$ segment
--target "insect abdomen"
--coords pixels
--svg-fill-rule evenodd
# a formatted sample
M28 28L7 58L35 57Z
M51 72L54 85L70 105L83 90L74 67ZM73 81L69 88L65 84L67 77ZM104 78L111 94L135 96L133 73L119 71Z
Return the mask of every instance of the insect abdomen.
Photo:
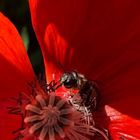
M92 110L95 110L96 109L97 95L98 95L96 86L94 84L92 81L86 81L81 88L79 92L80 95L82 99L82 102L84 105Z

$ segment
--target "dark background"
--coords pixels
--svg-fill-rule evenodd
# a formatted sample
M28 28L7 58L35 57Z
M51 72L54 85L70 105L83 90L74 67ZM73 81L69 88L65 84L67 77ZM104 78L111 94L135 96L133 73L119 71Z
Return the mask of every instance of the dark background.
M44 73L44 66L41 51L33 30L31 22L29 7L28 0L0 0L0 12L1 12L11 20L14 25L15 25L21 36L25 45L27 51L32 64L36 74Z

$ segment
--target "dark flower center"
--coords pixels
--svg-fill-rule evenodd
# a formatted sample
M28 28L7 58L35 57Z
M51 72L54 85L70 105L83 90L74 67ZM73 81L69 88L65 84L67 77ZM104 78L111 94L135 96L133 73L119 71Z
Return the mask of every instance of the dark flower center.
M53 81L49 84L46 87L44 92L41 92L34 87L32 91L31 98L27 96L27 98L23 98L21 93L18 100L17 101L18 107L12 108L14 107L9 107L9 113L20 115L21 115L22 119L22 124L21 128L14 132L19 132L20 136L24 137L28 134L29 135L33 135L40 140L44 140L48 139L50 140L61 139L65 140L82 139L89 140L94 139L94 137L97 133L105 139L108 140L108 137L100 130L95 127L95 122L94 122L92 114L89 106L90 104L86 105L82 95L86 93L87 94L92 97L90 99L86 97L86 101L91 102L93 107L96 108L96 90L94 90L94 86L91 81L89 81L82 76L80 74L80 78L77 81L79 92L78 94L72 93L72 90L70 94L69 93L69 89L65 92L64 97L59 97L55 95L56 89L64 84L60 82L58 86L57 87L57 82ZM26 133L21 133L26 130ZM75 77L78 76L77 74Z

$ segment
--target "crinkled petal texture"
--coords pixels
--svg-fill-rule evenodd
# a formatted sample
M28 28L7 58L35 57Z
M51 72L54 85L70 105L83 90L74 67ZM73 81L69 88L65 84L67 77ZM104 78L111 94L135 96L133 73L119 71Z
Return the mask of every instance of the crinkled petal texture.
M26 52L25 48L21 39L17 31L12 23L1 13L0 14L0 137L4 140L12 140L13 138L12 132L20 127L21 123L20 116L19 118L14 115L9 115L7 109L8 106L12 106L14 104L13 103L10 99L11 97L16 96L17 98L18 93L26 91L28 91L27 86L27 82L32 81L34 78L34 73L31 65Z
M140 139L140 113L139 109L140 103L140 51L140 7L139 9L140 1L138 0L106 0L108 1L100 0L58 0L60 1L52 0L30 0L30 6L33 26L42 49L45 60L47 78L50 82L53 73L58 74L66 70L76 70L79 72L84 74L91 79L96 80L101 92L101 100L100 106L95 115L97 119L96 121L98 126L108 128L112 138L115 140L123 139L136 140Z

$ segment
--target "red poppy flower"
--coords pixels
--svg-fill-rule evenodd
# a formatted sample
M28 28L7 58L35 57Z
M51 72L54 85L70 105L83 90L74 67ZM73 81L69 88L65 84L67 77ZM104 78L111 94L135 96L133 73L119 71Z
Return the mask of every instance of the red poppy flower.
M140 87L139 83L140 75L140 54L139 56L140 48L140 17L139 0L134 1L130 0L99 1L95 0L71 0L67 1L63 0L59 1L49 0L30 0L30 6L33 26L42 50L46 67L46 73L48 81L52 81L52 74L55 73L57 74L65 71L75 70L96 81L99 87L101 94L100 106L94 115L96 119L96 122L99 127L107 129L114 140L127 139L132 140L136 140L140 139L140 115L139 108L140 104L139 99Z

